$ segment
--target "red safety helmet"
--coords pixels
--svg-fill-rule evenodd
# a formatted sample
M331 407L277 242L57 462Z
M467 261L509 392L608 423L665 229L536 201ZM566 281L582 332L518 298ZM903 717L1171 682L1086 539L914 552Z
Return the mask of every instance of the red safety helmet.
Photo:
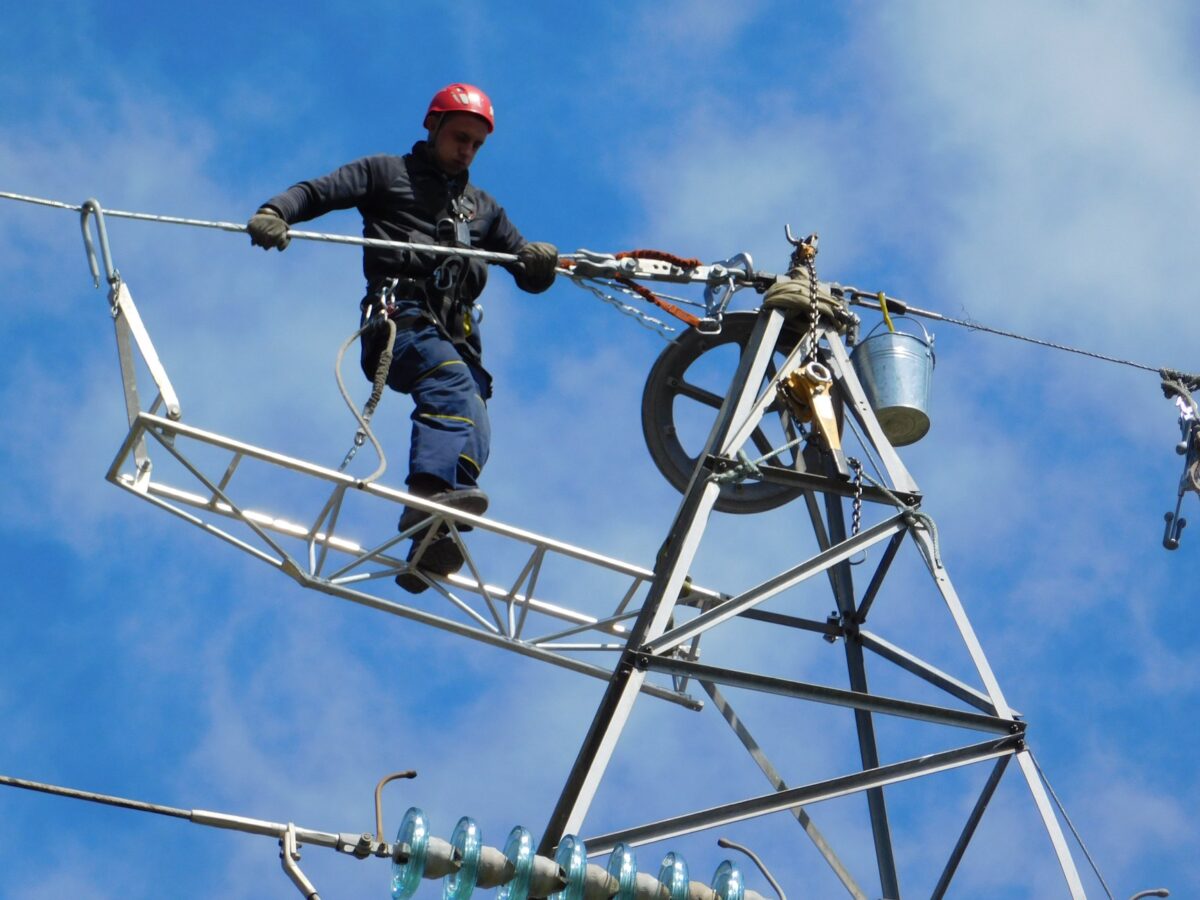
M433 96L426 113L426 121L431 114L461 112L477 115L486 122L488 133L494 131L494 113L492 103L486 94L477 87L463 83L454 83L443 88Z

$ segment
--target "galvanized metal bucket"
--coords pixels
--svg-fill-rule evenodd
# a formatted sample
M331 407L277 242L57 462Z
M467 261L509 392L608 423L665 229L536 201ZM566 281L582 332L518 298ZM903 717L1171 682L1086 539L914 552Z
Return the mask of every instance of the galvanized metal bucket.
M928 432L931 424L928 411L932 372L935 364L933 338L919 321L897 315L892 322L906 321L914 323L920 330L922 336L898 331L877 332L883 321L856 346L851 355L852 363L868 399L887 438L895 447L916 443Z

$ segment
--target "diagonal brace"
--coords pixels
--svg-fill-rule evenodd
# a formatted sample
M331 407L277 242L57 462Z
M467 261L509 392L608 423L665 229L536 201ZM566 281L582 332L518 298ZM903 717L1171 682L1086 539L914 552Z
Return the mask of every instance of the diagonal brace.
M898 514L829 548L806 561L743 593L717 604L688 622L668 631L642 648L647 653L657 655L672 650L693 637L769 599L773 596L852 557L859 552L907 528L904 514Z

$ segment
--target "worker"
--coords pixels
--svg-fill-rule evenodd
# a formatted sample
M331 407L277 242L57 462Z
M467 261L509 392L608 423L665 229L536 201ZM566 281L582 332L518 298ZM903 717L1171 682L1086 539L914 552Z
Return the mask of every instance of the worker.
M471 514L483 514L489 501L477 482L489 455L490 433L486 402L491 395L491 377L483 365L477 301L487 281L487 264L478 258L369 246L362 251L367 290L361 304L362 322L367 325L360 342L363 373L373 381L389 332L381 309L397 326L387 385L414 398L408 492ZM492 103L484 92L470 84L453 83L434 94L422 122L428 136L404 156L378 155L358 159L322 177L298 183L264 203L247 223L252 245L282 250L289 246L288 225L313 219L335 209L356 208L363 218L363 237L411 243L474 248L517 255L517 262L507 266L521 290L540 294L553 284L559 259L556 246L525 240L496 201L469 181L469 166L495 127ZM396 576L397 584L415 594L428 585L414 570L441 577L459 571L464 561L459 544L442 528L419 554L425 531L416 532L407 556L410 568ZM402 533L428 516L407 506L398 523Z

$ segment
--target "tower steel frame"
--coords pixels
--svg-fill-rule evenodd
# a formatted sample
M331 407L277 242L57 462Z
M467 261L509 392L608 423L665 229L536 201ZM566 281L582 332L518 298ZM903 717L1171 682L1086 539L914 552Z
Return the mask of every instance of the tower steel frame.
M87 220L96 217L130 428L106 476L112 483L282 571L305 587L608 681L548 823L538 852L549 855L566 834L584 834L588 814L638 698L644 693L697 711L703 704L686 692L691 681L699 685L771 785L771 792L585 838L590 854L606 853L618 844L637 845L783 811L790 811L852 897L868 897L806 812L805 805L858 793L865 793L881 893L889 899L902 896L885 795L891 785L981 762L992 767L938 879L933 896L943 897L1009 764L1016 760L1073 898L1086 897L1070 848L1025 740L1026 723L1006 700L940 556L933 522L917 509L921 491L879 425L837 330L820 327L817 354L832 374L834 401L862 428L864 448L879 457L888 485L860 492L867 503L896 506L894 512L858 533L847 534L843 503L853 492L833 467L806 453L793 467L759 464L753 477L799 489L819 550L736 595L694 585L689 577L723 481L771 408L779 383L801 360L800 342L779 367L772 364L787 318L779 309L762 309L652 570L500 523L185 424L177 394L142 322L128 287L112 264L100 206L89 200L83 211L84 235L98 277ZM742 689L852 710L861 767L854 771L802 785L788 785L721 689ZM429 581L451 613L446 616L366 590L407 565L391 548L410 535L395 533L372 545L348 538L341 512L355 495L420 509L449 530L467 555L469 575ZM974 667L982 689L970 685L864 627L867 617L906 538L915 545ZM698 662L701 636L740 618L843 641L849 690ZM537 597L539 572L550 557L605 570L625 580L610 610L599 614ZM307 518L285 518L255 510L238 497L239 471L251 464L322 484L327 496ZM887 764L881 762L874 717L888 715L983 733L983 740ZM516 580L503 587L488 582L459 533L464 525L497 537L529 553ZM872 694L867 674L867 651L922 679L957 705L937 705ZM773 596L823 574L829 581L838 615L824 622L761 608ZM155 480L150 450L163 449L193 483L187 489ZM880 560L861 598L856 592L849 560L868 548L881 548ZM158 393L144 409L139 390L139 357ZM616 656L610 667L579 658L598 651ZM696 615L675 621L682 607Z

